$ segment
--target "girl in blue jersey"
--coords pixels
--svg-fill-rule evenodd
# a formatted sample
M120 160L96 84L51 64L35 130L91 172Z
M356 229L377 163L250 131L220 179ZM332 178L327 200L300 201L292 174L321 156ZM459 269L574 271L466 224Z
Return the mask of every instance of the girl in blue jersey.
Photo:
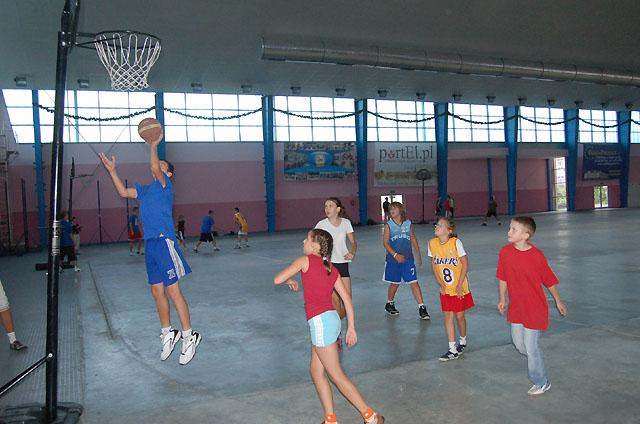
M406 219L405 207L399 202L392 202L390 206L390 214L391 218L384 226L383 244L387 254L383 281L389 283L388 292L388 300L385 306L385 311L393 317L399 314L394 302L396 292L401 284L409 285L418 304L418 310L420 318L428 321L430 318L423 300L422 292L417 280L416 265L414 261L413 249L416 253L418 266L422 266L422 260L419 245L414 233L411 220Z

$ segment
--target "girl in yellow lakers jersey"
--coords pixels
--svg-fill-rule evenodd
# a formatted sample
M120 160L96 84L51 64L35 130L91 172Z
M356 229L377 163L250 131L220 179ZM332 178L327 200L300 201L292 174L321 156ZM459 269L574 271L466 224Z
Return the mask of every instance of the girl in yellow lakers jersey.
M458 358L463 352L466 347L466 320L464 311L474 306L474 302L468 286L468 259L462 243L455 232L455 225L450 218L441 218L436 222L434 231L435 237L429 241L428 250L428 255L431 259L433 272L437 283L440 287L440 297L444 320L445 331L448 338L449 348L447 352L440 357L440 361L447 361ZM457 320L460 337L456 346L455 338L454 315Z

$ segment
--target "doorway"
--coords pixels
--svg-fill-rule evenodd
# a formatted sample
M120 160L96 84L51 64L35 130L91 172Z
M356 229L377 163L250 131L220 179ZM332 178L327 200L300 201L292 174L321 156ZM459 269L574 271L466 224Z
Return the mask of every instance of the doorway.
M383 204L387 198L390 203L393 202L398 202L403 203L403 196L392 191L388 194L381 195L380 198L380 218L381 222L385 222L385 218Z
M553 204L554 210L561 211L567 211L566 185L566 181L565 158L553 158Z
M609 190L608 186L603 185L594 186L594 208L608 208L608 198Z

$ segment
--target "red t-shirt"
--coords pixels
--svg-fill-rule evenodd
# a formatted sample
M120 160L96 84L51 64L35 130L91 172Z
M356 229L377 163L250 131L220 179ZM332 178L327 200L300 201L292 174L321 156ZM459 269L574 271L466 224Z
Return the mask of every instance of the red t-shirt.
M328 274L321 257L317 255L307 255L309 262L309 266L307 272L302 272L302 280L304 292L304 304L306 315L308 320L327 311L335 309L332 303L332 294L334 286L339 276L337 269L331 264L331 273Z
M560 282L551 269L542 251L532 245L530 249L523 251L518 250L512 243L500 249L496 275L499 280L506 281L509 299L508 314L508 322L522 324L525 328L536 330L546 330L548 326L548 303L542 286L550 287Z

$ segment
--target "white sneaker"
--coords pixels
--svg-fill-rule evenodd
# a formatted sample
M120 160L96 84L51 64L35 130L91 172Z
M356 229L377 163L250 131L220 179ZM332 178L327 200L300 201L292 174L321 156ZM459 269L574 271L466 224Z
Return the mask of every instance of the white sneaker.
M182 349L179 361L180 365L185 365L189 363L195 355L197 346L198 346L202 339L202 338L198 332L193 331L191 336L187 340L183 339Z
M543 394L550 389L551 386L549 382L548 382L543 385L542 386L534 384L528 391L528 395L533 396L541 395Z
M170 355L174 349L176 345L181 338L181 332L175 329L171 329L168 333L164 335L159 335L162 340L162 345L161 360L163 361L167 359Z
M74 269L75 272L79 272L82 270L77 266L75 266Z

